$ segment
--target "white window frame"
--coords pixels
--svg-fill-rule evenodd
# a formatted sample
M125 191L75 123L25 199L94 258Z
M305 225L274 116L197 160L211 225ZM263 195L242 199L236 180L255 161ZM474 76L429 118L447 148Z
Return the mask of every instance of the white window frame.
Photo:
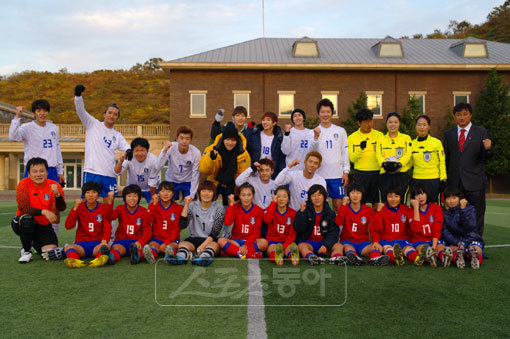
M240 94L244 94L248 95L248 103L247 107L245 107L247 111L247 118L250 118L250 101L251 91L247 91L235 90L233 91L234 99L234 108L238 106L239 106L236 101L236 95Z
M335 112L334 110L333 115L334 118L338 118L339 117L338 108L338 103L339 91L321 91L321 98L323 99L327 96L332 96L332 95L336 96L336 102L333 103L335 108Z
M383 117L383 96L384 92L382 91L366 91L365 93L367 96L367 100L368 98L368 96L378 96L380 97L380 114L376 115L374 112L374 119L382 119Z
M422 112L424 115L426 112L426 96L427 92L425 91L410 91L408 92L410 97L415 96L416 98L421 97L422 97L422 105L423 109Z
M293 111L295 107L295 91L277 91L278 97L278 116L281 117L287 118L291 118L291 114L282 114L281 111L281 106L280 102L281 98L281 95L292 95L292 107L291 111Z
M453 97L453 106L457 105L456 104L456 97L459 96L466 96L467 98L467 103L471 102L470 101L470 97L471 93L470 91L454 91L453 93L452 91Z
M189 91L190 97L190 109L189 118L206 118L206 111L207 113L206 107L207 91L205 90L191 90ZM199 96L203 96L204 104L204 110L203 114L193 114L193 96L195 96L195 95Z

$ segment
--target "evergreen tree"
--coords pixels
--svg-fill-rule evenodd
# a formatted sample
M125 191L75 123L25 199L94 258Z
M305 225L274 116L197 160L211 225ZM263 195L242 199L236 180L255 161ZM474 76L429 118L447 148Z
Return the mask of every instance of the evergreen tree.
M486 168L488 174L490 175L510 173L510 97L508 96L510 85L503 83L503 77L497 75L496 69L492 69L489 73L485 89L482 90L473 115L473 122L488 129L490 137L492 141L493 156L488 161Z
M349 106L347 110L348 114L348 118L341 123L345 129L348 136L354 132L359 128L356 121L356 114L359 110L363 108L367 108L367 98L366 94L362 92L358 98Z
M402 133L407 134L413 139L417 137L416 128L415 129L416 119L417 116L423 114L420 104L417 98L413 94L408 100L407 107L403 109L401 117L400 126L399 131Z

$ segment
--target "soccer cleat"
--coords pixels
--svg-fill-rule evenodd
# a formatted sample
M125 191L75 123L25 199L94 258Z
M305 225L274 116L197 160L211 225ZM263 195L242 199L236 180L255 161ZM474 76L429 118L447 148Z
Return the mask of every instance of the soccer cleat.
M456 263L458 268L461 269L465 268L465 249L464 244L461 243L459 247L457 249Z
M174 254L173 248L171 246L167 246L165 249L165 255L164 260L169 264L173 265L177 265L179 264L179 260L178 259Z
M469 252L471 256L471 261L470 261L472 269L478 269L480 268L480 264L477 251L475 247L474 246L470 246L469 248Z
M101 267L105 265L109 260L109 256L107 255L102 255L94 259L89 263L89 267Z
M428 244L423 244L425 245L422 245L418 253L418 255L414 261L414 264L417 266L422 266L425 261L425 260L427 257L427 253L429 248L430 248ZM435 250L434 253L435 255ZM437 267L437 264L436 265Z
M382 266L387 265L390 261L390 257L387 255L383 255L376 257L372 258L368 261L368 265L371 266Z
M393 247L393 254L395 258L395 262L398 266L402 266L405 265L405 260L403 254L403 252L399 244L397 243L395 243Z
M138 248L135 243L131 243L129 251L130 251L130 254L131 264L134 265L140 262L140 255L138 251Z
M290 246L291 258L291 262L293 266L295 266L299 264L299 255L300 257L299 249L296 243L292 243Z
M448 267L450 266L452 258L453 252L451 248L449 247L447 247L444 249L442 261L443 263L443 267L447 268Z
M347 264L348 261L346 256L337 256L335 257L331 257L329 260L329 262L330 264L343 265Z
M66 266L70 268L74 268L85 267L85 262L79 259L71 258L66 258L64 261Z
M428 247L426 251L426 259L431 263L429 264L433 267L437 267L437 261L436 252L433 247Z
M108 256L107 264L113 265L115 264L115 260L114 256L111 252L109 248L106 245L102 245L99 250L102 255Z
M276 245L275 252L275 262L277 266L281 266L284 264L283 255L284 257L284 252L283 245L280 243Z
M157 261L156 260L153 254L152 249L149 244L145 244L147 245L144 245L143 250L144 257L149 264L153 264Z
M364 266L366 263L363 259L353 252L349 252L346 256L349 264L355 266Z
M246 257L246 255L244 255L240 252L237 252L237 255L239 259L245 259Z
M21 255L18 261L20 263L28 263L28 262L32 261L32 255L31 251L25 252L23 248L21 250Z
M311 254L308 259L311 266L312 265L319 265L324 264L325 261L324 258L318 256L314 254Z
M204 266L208 266L213 262L213 258L209 256L207 257L200 257L200 256L192 259L191 263L193 264L191 265Z

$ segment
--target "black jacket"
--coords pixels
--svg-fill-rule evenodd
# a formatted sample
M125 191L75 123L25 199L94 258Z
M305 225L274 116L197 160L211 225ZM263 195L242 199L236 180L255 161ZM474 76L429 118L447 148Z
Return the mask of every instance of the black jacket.
M271 156L275 166L274 171L272 177L273 181L279 173L285 168L286 164L285 160L285 156L281 150L281 146L283 139L283 132L279 126L275 125L273 129L273 133L274 137L272 141L271 148ZM253 164L261 159L261 133L263 133L263 128L261 124L258 124L255 128L246 130L245 136L247 140L247 149L250 155L252 164Z
M322 244L329 250L331 249L334 244L338 242L339 238L339 227L335 222L336 215L327 202L325 202L320 222L320 230L324 240ZM306 241L309 237L312 234L315 222L315 210L310 201L307 201L305 212L297 211L293 224L294 229L297 234L295 239L296 243Z
M458 144L457 126L449 130L444 133L443 144L445 155L448 186L460 188L462 182L462 185L466 191L478 191L485 190L487 183L487 178L483 161L492 155L492 150L485 150L482 140L490 138L487 130L482 127L472 124L466 139L462 153L460 150Z

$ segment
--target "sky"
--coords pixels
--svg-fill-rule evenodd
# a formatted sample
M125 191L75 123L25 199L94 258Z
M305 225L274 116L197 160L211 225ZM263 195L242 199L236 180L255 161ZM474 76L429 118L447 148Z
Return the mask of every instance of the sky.
M155 57L159 57L166 61L262 37L264 32L264 37L359 38L383 38L387 35L397 38L405 35L410 36L416 33L429 34L435 29L446 30L450 20L466 20L474 25L484 22L492 8L503 4L504 0L364 0L264 0L264 26L262 11L262 0L110 0L84 0L78 1L60 0L0 0L0 75L7 76L13 73L30 70L55 72L64 68L69 72L89 72L101 69L126 69Z

